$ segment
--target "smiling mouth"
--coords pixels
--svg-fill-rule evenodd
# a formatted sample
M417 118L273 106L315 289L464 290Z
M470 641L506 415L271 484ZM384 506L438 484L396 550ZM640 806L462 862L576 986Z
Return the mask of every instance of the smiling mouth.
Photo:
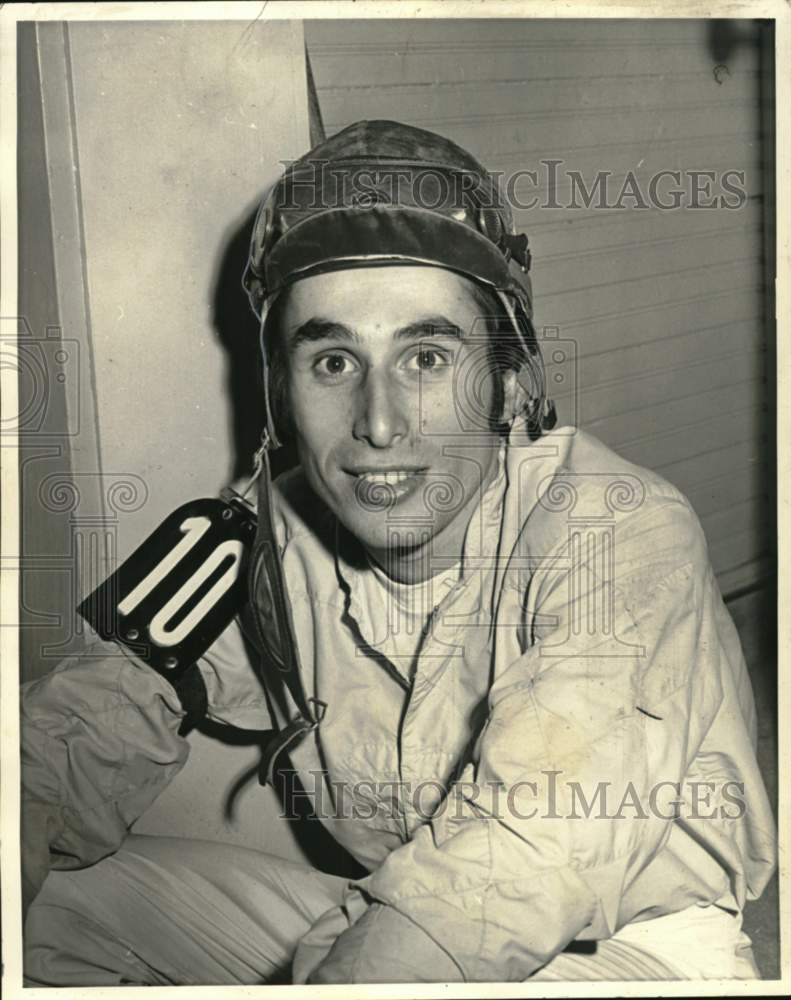
M379 485L396 486L406 482L421 474L426 470L416 469L406 469L404 470L370 471L352 473L361 483L373 485Z
M426 468L414 468L400 469L392 468L385 470L347 470L354 481L354 489L357 501L363 508L372 512L386 510L395 504L404 500L418 489L427 470Z

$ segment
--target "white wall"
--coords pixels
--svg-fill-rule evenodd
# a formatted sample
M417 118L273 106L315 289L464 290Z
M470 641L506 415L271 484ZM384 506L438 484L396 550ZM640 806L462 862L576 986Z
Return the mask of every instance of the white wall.
M260 390L256 380L257 328L240 285L248 238L244 227L260 198L281 171L281 161L299 156L309 145L303 26L293 22L102 22L40 23L24 31L21 42L25 68L21 121L26 124L20 225L23 254L19 304L34 321L33 340L43 342L52 327L68 355L62 387L50 371L48 390L66 406L65 434L47 426L24 437L29 453L22 472L28 558L24 586L29 628L23 677L40 675L83 642L74 607L176 506L194 497L211 496L239 475L257 445L261 413ZM31 539L47 536L48 551L39 551ZM52 255L54 280L47 280L47 256ZM45 163L44 177L33 182L38 163ZM58 577L59 600L48 581Z
M237 476L255 446L260 409L255 374L257 328L240 286L246 248L243 227L263 193L281 172L280 161L298 157L310 146L303 27L294 21L256 22L103 22L41 23L25 36L26 110L37 110L42 125L31 133L25 163L46 163L46 179L24 186L20 217L25 243L51 244L55 284L42 281L44 253L29 251L20 289L21 302L37 302L35 338L44 338L46 325L60 326L63 343L77 343L78 364L68 369L65 397L70 436L31 435L23 498L28 538L48 527L50 565L56 541L66 573L57 599L30 575L26 592L29 607L74 620L73 607L175 507L189 499L212 495ZM234 780L259 757L255 746L231 748L195 733L189 765L142 820L137 830L243 841L294 855L287 826L273 821L275 801L252 780L238 800L235 823L224 820L221 806ZM39 626L26 647L22 677L41 675L82 642L78 634L42 655L47 639L64 635L38 618Z
M118 545L122 557L144 532L185 499L214 494L233 478L235 459L228 385L229 354L220 341L221 334L250 335L251 325L235 331L217 331L214 300L221 257L230 234L280 172L280 161L302 154L309 144L302 25L271 22L217 22L74 24L69 27L77 144L79 150L86 268L102 459L105 472L133 472L144 479L150 492L145 507L123 519Z

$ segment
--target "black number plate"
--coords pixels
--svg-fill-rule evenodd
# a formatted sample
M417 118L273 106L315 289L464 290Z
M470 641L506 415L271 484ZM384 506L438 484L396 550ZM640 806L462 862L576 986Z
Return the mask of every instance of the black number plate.
M117 641L173 683L205 652L243 606L247 598L247 565L256 532L256 514L236 495L227 490L226 499L198 499L185 504L170 515L106 581L81 602L77 611L102 638Z

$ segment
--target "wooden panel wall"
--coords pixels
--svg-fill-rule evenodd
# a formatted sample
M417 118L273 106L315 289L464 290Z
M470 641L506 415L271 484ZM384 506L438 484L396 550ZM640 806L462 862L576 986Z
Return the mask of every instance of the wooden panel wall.
M556 201L570 206L571 184L564 171L580 171L589 188L599 170L611 171L609 203L615 202L628 171L633 170L643 193L658 170L744 170L747 199L739 210L582 207L537 208L515 212L518 227L530 236L538 327L555 328L576 354L576 371L566 369L558 400L561 419L589 430L632 461L657 470L687 494L701 517L722 591L729 593L758 581L772 566L769 506L768 412L763 234L764 185L759 106L761 64L758 26L752 22L654 21L306 21L306 38L327 135L360 118L391 118L438 131L465 146L494 171L538 170L538 185L527 179L513 188L520 203L546 193L548 169L540 161L559 160ZM658 190L667 203L670 178Z

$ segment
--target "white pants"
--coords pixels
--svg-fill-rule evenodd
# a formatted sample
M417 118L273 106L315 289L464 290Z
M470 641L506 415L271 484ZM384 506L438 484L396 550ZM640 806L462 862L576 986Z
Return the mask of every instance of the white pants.
M321 915L341 902L348 881L252 850L213 842L131 835L116 854L85 870L51 873L29 911L25 929L25 985L63 986L136 985L243 985L290 981L291 964L299 941ZM687 911L625 928L609 940L564 951L533 976L531 980L582 981L665 980L695 978L757 978L746 937L740 933L740 919L716 907L692 907Z

